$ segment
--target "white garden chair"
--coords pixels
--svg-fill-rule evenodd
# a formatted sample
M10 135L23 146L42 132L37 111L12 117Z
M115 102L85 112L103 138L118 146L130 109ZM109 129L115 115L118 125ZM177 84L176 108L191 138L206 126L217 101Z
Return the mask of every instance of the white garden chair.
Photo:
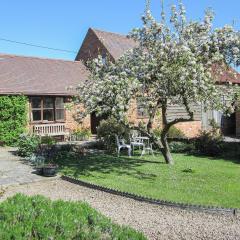
M143 146L143 150L141 154L141 158L145 153L146 155L146 151L149 155L151 153L154 157L153 147L151 143L147 143L149 144Z
M117 146L117 151L118 157L119 157L121 149L128 149L128 154L130 158L131 156L131 145L125 143L124 139L118 139L120 138L116 135L115 134Z
M144 144L143 140L139 138L137 134L133 133L132 136L131 140L130 141L130 146L131 144L133 151L133 155L134 153L135 146L136 147L138 147L140 151L141 148L144 149Z

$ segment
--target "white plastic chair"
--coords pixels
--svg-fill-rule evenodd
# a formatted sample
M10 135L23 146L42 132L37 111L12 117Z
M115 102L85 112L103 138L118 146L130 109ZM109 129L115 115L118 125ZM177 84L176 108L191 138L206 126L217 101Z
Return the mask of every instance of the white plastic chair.
M117 151L118 157L119 157L121 149L125 149L127 148L128 150L128 154L130 158L131 156L131 145L125 143L124 139L118 139L120 138L116 135L115 134L117 146Z

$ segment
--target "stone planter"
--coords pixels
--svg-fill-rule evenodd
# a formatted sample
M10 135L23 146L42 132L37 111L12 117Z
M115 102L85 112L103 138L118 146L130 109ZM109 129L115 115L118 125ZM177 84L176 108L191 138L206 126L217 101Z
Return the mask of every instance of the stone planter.
M42 167L42 175L46 177L52 177L56 175L57 173L58 166L56 165L48 164L50 165L46 165Z

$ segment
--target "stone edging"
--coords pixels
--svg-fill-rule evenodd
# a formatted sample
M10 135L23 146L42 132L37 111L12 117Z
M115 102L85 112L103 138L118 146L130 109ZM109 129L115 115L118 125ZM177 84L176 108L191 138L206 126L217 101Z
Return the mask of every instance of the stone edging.
M148 203L158 205L171 207L183 209L200 211L207 212L218 213L236 215L239 213L239 209L227 208L223 208L211 206L196 205L180 203L155 199L150 198L133 194L132 193L124 192L118 190L100 186L98 185L93 184L74 178L67 176L63 175L65 176L61 176L61 179L66 181L86 187L93 189L98 190L112 194L128 198L133 199L137 201L145 202Z

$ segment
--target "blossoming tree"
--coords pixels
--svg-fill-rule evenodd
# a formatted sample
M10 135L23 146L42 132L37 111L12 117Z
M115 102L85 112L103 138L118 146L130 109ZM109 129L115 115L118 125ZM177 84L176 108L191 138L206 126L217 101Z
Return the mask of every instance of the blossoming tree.
M211 68L216 65L221 74L221 66L240 65L240 33L236 31L230 25L217 29L213 29L213 15L212 11L206 11L204 19L200 21L187 21L184 5L180 1L178 6L172 6L170 18L168 22L163 9L159 23L152 15L150 9L150 1L147 1L146 12L142 18L143 26L132 30L128 36L138 42L137 47L125 53L121 58L114 62L103 60L100 56L89 64L91 75L90 79L78 87L79 95L76 101L84 104L85 110L78 113L80 118L92 112L114 116L118 121L132 129L136 129L150 138L152 142L160 147L166 163L173 164L173 159L170 152L167 140L168 130L176 123L194 121L193 104L202 104L205 109L214 109L224 111L229 110L227 106L222 103L222 96L227 95L233 98L236 92L235 87L216 85L214 76ZM138 126L129 124L127 120L127 114L131 104L131 100L140 98L148 112L148 122ZM178 117L168 121L167 114L168 107L174 104L182 105L188 114L187 118ZM161 111L163 126L160 140L154 135L153 126L154 120L159 111Z

